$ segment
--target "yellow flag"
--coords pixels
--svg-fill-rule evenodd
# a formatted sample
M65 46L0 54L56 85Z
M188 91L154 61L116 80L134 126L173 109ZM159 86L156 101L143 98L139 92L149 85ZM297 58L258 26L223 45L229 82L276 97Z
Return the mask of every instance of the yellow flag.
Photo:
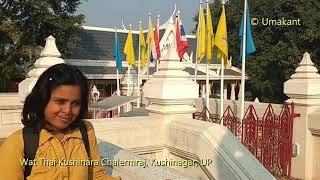
M144 68L146 64L147 60L147 49L145 41L143 32L141 23L140 26L140 32L139 36L140 52L141 68Z
M206 41L205 36L206 36L205 24L205 20L202 8L201 9L201 5L199 11L199 19L197 31L197 61L200 62L205 55Z
M133 43L131 28L130 26L129 34L128 34L124 49L124 52L126 56L126 60L129 65L135 66L135 57Z
M224 64L225 66L227 65L228 53L227 33L226 18L225 13L225 9L224 5L223 5L221 14L218 25L215 37L215 43L214 45L218 48L218 52L217 56L218 60L222 61L221 60L222 56L224 60Z
M209 5L209 3L207 3L207 9L206 7L207 11L206 18L207 25L206 23L207 27L207 34L206 38L207 36L206 43L206 52L207 62L211 62L213 58L212 52L214 44L214 36L213 32L212 21Z
M154 35L153 24L151 16L149 16L149 28L147 38L147 43L148 47L147 52L147 60L150 60L151 58L151 54L153 46L154 39Z

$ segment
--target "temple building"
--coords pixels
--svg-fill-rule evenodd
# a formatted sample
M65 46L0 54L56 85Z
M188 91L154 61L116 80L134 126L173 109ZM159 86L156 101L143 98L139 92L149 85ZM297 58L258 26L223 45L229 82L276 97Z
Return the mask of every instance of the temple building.
M101 98L112 96L116 92L117 86L116 69L116 65L114 57L114 49L115 29L107 28L83 26L83 30L79 34L80 38L80 42L77 47L73 50L71 55L65 58L66 62L76 66L86 75L89 80L91 87L96 86L100 93ZM231 65L231 60L229 59L227 68L224 71L224 99L238 100L241 78L241 70ZM193 78L195 74L196 38L194 35L186 35L189 45L189 50L185 53L182 61L181 62L185 67L184 71L188 72ZM220 97L220 64L217 60L213 60L213 62L209 67L210 97ZM197 67L197 82L199 85L199 96L204 98L206 82L206 61L204 58ZM168 34L166 33L166 29L169 23L173 23L174 12L169 20L160 26L160 43L161 57L164 53ZM125 43L129 30L123 29L119 29L117 30L120 41L120 48L123 53ZM136 62L138 59L139 31L132 30L133 39L135 50ZM127 82L123 80L126 75L128 68L124 54L122 54L123 60L123 69L120 75L121 86ZM141 70L142 88L147 79L147 68ZM153 73L156 71L155 63L150 63L149 78L151 78ZM134 73L138 72L136 66L134 71L130 71ZM145 37L147 35L148 30L144 30Z

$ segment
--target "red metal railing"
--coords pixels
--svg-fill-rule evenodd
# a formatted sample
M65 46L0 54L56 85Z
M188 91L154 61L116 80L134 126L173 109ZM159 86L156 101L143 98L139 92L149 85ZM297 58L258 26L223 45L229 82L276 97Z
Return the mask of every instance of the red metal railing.
M237 118L235 117L233 112L230 106L228 106L224 113L223 118L223 125L227 127L234 135L235 133L235 136L238 136L241 131L240 132L239 128L241 124L241 122L237 120Z
M102 110L96 109L98 110L93 109L89 109L88 114L86 118L89 119L93 119L106 118L110 118L117 117L119 116L118 114L118 110L116 109L107 111L105 110L100 109Z
M202 111L203 112L196 112L192 114L193 119L205 121L212 122L220 124L220 119L218 115L214 114L210 114L206 106L205 105ZM209 113L209 118L208 116Z
M223 115L222 119L223 125L227 127L242 143L269 171L275 175L282 176L290 176L291 172L292 146L293 130L293 121L295 117L300 116L294 112L294 104L284 103L281 111L279 115L275 114L271 104L267 107L262 118L259 118L253 105L250 104L241 122L238 117L236 118L230 106L228 106ZM207 115L203 111L198 117ZM208 119L204 117L203 120ZM194 116L194 119L198 116Z
M259 136L258 129L261 128L261 121L259 121L258 117L254 108L253 105L250 105L247 110L242 121L242 125L239 126L241 126L242 134L240 137L242 143L247 147L249 151L259 159L259 155L258 148L260 144L259 141L261 141L261 139L257 137Z

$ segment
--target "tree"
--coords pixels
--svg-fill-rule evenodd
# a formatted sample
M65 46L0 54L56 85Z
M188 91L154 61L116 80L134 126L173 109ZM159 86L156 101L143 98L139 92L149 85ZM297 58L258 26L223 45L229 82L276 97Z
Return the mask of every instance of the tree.
M272 3L268 0L262 0L258 1L248 1L251 18L258 18L260 24L252 27L253 38L257 50L254 55L250 57L246 66L246 72L250 79L246 83L246 97L251 100L257 97L264 102L282 103L287 98L283 91L283 85L285 81L289 79L300 62L305 51L309 52L313 61L317 67L320 63L320 32L318 26L320 23L320 1L316 0L305 1L295 0L284 0L272 1ZM226 11L228 34L229 53L233 58L233 65L241 68L241 64L239 60L239 56L240 40L238 36L241 20L243 13L243 0L232 0L226 7ZM277 19L300 19L300 25L290 26L262 25L262 18ZM215 4L210 4L210 8L214 15L213 21L214 31L217 25L221 11L221 6L220 1L216 1ZM197 22L197 16L193 19Z
M72 49L77 43L79 39L77 35L81 28L81 25L84 21L84 15L75 15L77 7L81 4L81 0L21 0L17 1L9 0L0 0L0 76L0 80L3 82L13 78L17 78L15 73L8 74L8 72L18 72L7 69L14 69L18 70L17 64L23 65L38 58L41 50L45 42L45 38L51 35L55 36L57 45L63 57L64 57L70 54ZM6 78L2 75L6 73ZM7 87L4 84L3 87Z

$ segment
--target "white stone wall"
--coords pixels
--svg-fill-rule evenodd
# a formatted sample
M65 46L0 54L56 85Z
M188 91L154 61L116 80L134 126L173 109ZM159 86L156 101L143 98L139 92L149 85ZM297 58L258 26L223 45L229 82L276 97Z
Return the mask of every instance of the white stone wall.
M23 127L22 123L21 122L21 108L15 109L11 109L10 107L0 106L0 138L5 138L11 134L15 131Z
M96 119L91 121L94 125L97 137L105 141L110 142L137 154L148 154L149 158L155 152L161 153L153 156L162 159L170 157L175 161L182 160L213 160L210 165L201 167L202 173L199 173L199 169L193 167L184 171L178 167L174 167L181 172L188 171L192 174L205 179L226 179L230 180L247 179L273 179L272 175L268 172L250 152L224 127L216 124L192 120L191 117L172 115L163 117L159 115L154 116L134 118L130 118L100 119ZM206 173L206 177L202 176Z
M200 179L193 176L189 176L172 168L164 166L154 166L152 161L142 156L137 155L133 153L123 149L113 144L106 142L101 141L99 144L100 150L100 154L103 160L104 164L107 164L104 162L120 162L122 159L123 165L113 166L114 167L109 166L105 166L106 171L114 176L120 175L123 180L163 180L167 179L178 180L198 180Z
M312 165L311 174L312 174L314 179L320 179L320 170L319 172L320 166L320 152L319 154L320 146L320 109L317 110L319 111L311 113L309 116L310 117L308 123L308 129L311 135L311 136L310 140L313 147L310 148L312 148L312 152L308 152L309 155L311 160L312 160Z
M16 93L0 93L0 138L5 138L15 131L21 128L22 127L21 120L21 113L23 105L18 99L18 94Z
M19 101L18 93L0 93L0 107L3 106L20 106L24 105Z

